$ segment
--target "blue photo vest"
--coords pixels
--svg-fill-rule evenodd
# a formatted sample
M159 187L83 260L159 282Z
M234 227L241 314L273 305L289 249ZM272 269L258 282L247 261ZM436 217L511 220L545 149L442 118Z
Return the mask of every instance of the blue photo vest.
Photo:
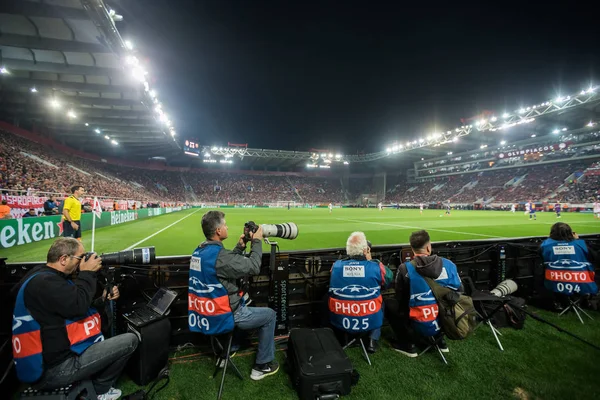
M230 332L234 329L234 317L230 306L228 293L217 277L216 268L216 260L222 247L218 245L199 246L194 252L190 262L188 292L188 323L190 331L199 332L208 335L224 334Z
M546 288L551 291L567 295L580 294L595 294L599 291L595 281L595 272L594 267L588 260L588 250L584 240L578 239L569 242L565 241L560 242L552 239L546 239L541 246L542 254L545 266L545 278L544 283Z
M333 326L341 330L353 333L365 332L380 328L383 322L382 298L381 293L382 278L379 263L366 260L338 260L332 267L329 292L329 300L330 320Z
M439 310L437 302L433 294L431 289L425 280L416 270L410 261L405 263L407 270L410 284L409 317L416 332L423 336L428 337L433 336L440 332L440 327L437 321ZM435 281L442 286L450 288L454 290L458 290L461 284L456 267L450 260L442 259L443 267L439 277Z
M36 273L26 280L18 292L13 315L12 337L13 357L18 379L23 382L30 383L38 381L44 372L43 353L40 325L31 315L25 306L24 299L25 288L30 281L40 273ZM97 342L104 340L101 330L101 317L95 309L89 308L85 316L77 320L65 320L65 328L70 344L71 351L78 355L82 354L88 347ZM67 281L72 285L72 281Z

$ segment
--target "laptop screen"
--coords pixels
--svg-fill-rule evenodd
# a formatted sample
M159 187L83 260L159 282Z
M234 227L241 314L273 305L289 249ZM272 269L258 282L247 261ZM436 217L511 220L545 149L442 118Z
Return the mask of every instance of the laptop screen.
M164 288L160 288L155 294L148 304L150 308L161 315L163 315L168 309L176 297L177 293L173 291Z

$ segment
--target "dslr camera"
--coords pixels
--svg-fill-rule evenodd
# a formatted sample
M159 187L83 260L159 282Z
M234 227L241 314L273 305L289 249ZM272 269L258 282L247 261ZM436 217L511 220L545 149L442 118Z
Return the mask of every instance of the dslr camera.
M280 224L261 224L264 238L273 237L278 237L283 239L287 239L294 240L298 235L298 226L294 223L284 223ZM249 221L244 224L244 242L248 243L247 242L251 240L251 233L255 233L259 227L254 221Z

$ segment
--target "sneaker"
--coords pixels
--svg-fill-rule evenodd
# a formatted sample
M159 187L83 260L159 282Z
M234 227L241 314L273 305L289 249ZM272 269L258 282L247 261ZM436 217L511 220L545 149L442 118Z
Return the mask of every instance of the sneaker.
M441 339L438 343L438 346L441 352L444 353L449 353L449 350L445 341L445 339Z
M412 343L401 343L396 342L392 343L392 348L396 351L405 355L411 358L414 358L418 356L418 354L416 346Z
M224 368L225 364L225 359L220 357L219 357L217 361L219 366L219 368ZM230 353L230 358L233 358L236 354L238 352L234 351Z
M277 373L279 369L279 364L274 360L270 362L263 364L255 364L251 372L250 378L255 381L260 380L266 377Z
M373 354L378 350L379 346L378 341L373 339L369 339L367 345L366 344L366 349L368 353Z
M122 396L122 391L118 389L114 388L111 387L109 391L101 395L97 395L98 400L115 400Z

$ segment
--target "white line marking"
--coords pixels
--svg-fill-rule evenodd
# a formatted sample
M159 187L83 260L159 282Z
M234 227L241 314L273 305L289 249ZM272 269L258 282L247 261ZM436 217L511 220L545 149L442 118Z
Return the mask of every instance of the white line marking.
M187 218L193 215L197 212L201 210L202 209L197 209L197 210L178 220L164 228L163 228L149 236L136 243L125 249L126 250L130 250L134 248L140 244L144 242L162 232L174 225Z
M351 222L356 222L372 224L388 226L404 228L413 229L424 229L426 228L412 226L384 223L365 221L348 219L336 218L337 220L341 220ZM434 231L450 233L454 233L470 235L486 237L495 238L499 238L499 236L495 236L491 235L481 234L466 232L448 230L428 228L427 227L426 231Z

